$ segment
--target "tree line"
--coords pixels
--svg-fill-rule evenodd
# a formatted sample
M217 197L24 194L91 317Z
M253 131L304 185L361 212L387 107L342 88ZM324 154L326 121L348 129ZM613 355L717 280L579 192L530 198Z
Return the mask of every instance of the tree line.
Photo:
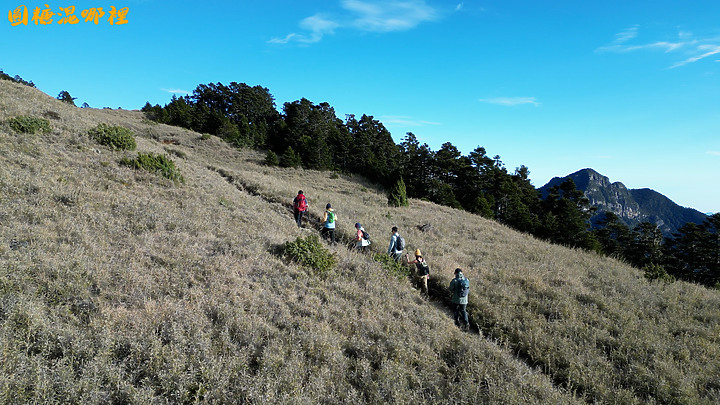
M598 227L592 230L589 219L596 209L570 179L551 189L544 200L530 181L528 168L524 165L509 172L498 155L491 157L482 146L464 155L449 141L435 151L408 132L398 145L383 124L372 116L348 114L344 120L338 118L333 107L325 102L316 104L304 98L283 104L282 114L276 107L274 98L267 88L233 82L228 85L220 83L199 84L190 96L174 97L164 106L147 104L141 109L150 120L217 136L238 147L259 148L267 151L266 163L283 166L361 174L370 180L392 190L400 190L407 195L395 196L389 201L406 201L407 197L423 199L474 213L551 242L616 256L645 271L649 278L671 279L675 277L720 287L720 215L716 214L703 224L687 224L665 241L655 224L643 223L631 230L610 212Z

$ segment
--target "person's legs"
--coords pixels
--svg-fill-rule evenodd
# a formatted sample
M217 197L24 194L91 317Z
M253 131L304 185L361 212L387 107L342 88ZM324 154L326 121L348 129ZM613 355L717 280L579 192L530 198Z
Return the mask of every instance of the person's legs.
M298 211L297 219L297 223L298 227L302 227L302 219L305 212L306 211Z
M335 238L335 230L334 228L330 228L329 230L328 228L331 243L334 244L336 243Z
M468 315L466 309L466 304L454 304L454 315L455 325L459 327L467 327L469 324Z

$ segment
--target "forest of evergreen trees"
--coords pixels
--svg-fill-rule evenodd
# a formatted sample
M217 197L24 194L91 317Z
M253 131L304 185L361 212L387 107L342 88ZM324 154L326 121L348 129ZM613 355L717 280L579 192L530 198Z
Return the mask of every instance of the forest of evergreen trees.
M381 122L368 115L346 115L344 122L337 117L334 108L327 103L315 104L305 98L283 104L282 114L277 110L274 98L267 88L232 82L227 86L220 83L200 84L191 95L173 98L164 106L146 104L142 110L150 120L218 136L237 146L267 150L266 163L285 166L359 174L389 189L401 182L408 197L424 199L444 205L466 210L551 242L616 256L646 271L646 277L668 281L678 278L720 288L720 214L716 214L700 225L688 224L666 241L654 223L644 223L630 229L609 212L599 228L591 229L589 219L594 210L582 191L577 190L571 179L552 189L544 200L529 180L529 169L524 166L508 171L498 155L491 157L482 146L464 156L451 142L446 142L436 152L409 132L398 145Z

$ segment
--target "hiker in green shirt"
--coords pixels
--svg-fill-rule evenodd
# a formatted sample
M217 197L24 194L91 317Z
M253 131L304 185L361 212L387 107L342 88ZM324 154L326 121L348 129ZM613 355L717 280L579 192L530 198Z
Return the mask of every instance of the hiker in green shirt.
M330 241L330 243L335 244L335 230L336 226L337 216L335 212L332 208L330 202L326 206L326 210L323 217L323 222L322 237Z

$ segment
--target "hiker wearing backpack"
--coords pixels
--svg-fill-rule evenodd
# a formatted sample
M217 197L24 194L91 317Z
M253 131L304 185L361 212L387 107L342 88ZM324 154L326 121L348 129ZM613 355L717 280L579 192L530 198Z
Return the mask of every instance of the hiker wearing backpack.
M355 246L359 251L364 252L371 243L370 236L361 225L360 223L355 223L356 232L354 240L355 242Z
M304 214L307 210L309 206L305 197L302 190L298 190L298 195L294 198L293 203L293 207L295 220L298 227L302 227L302 219Z
M329 202L326 206L326 210L324 214L323 220L324 226L322 232L322 236L327 240L329 239L330 243L335 244L335 234L336 222L337 218L336 214L332 208Z
M449 289L452 294L452 301L454 308L454 317L455 325L464 330L468 330L469 324L468 316L466 308L468 302L469 286L469 280L465 278L460 268L455 268L455 277L450 281Z
M429 294L428 290L429 268L427 263L422 256L420 249L416 249L415 254L415 260L411 261L409 259L409 254L406 254L406 262L409 264L416 264L416 275L419 280L424 294L427 295Z
M392 234L389 245L387 253L390 256L397 262L401 261L403 251L405 247L404 238L399 235L397 226L393 226L391 230Z

